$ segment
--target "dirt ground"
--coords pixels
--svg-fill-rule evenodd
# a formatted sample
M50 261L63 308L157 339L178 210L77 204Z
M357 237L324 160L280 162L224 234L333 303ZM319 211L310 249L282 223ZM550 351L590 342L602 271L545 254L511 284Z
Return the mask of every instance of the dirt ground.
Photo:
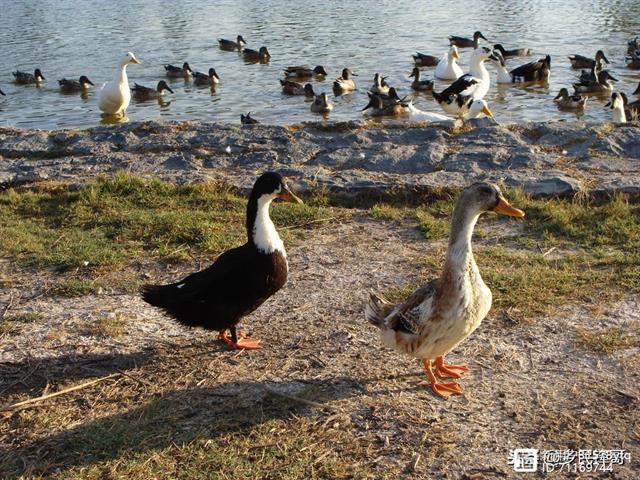
M444 243L425 241L414 228L355 214L350 219L320 225L289 245L290 278L287 286L241 325L264 343L261 351L232 351L215 341L215 333L181 328L133 295L105 292L74 298L32 296L29 285L44 281L5 263L0 272L13 280L0 293L10 312L38 312L42 317L21 327L20 333L0 335L0 405L7 405L95 379L108 378L77 391L4 412L0 425L0 471L3 478L65 476L66 471L80 472L112 462L94 478L115 478L113 466L122 455L148 456L188 443L211 442L223 448L228 431L245 432L249 438L274 437L274 441L247 446L257 465L272 446L285 441L287 424L299 434L303 424L309 436L283 457L308 455L307 472L288 476L273 470L262 471L253 478L333 478L321 468L330 459L346 465L348 473L339 478L491 479L520 478L508 463L509 449L626 449L632 460L606 474L583 474L574 478L636 479L640 467L639 348L626 348L607 356L577 347L577 328L600 326L639 327L640 299L629 297L609 306L598 303L559 305L553 315L522 323L505 312L493 310L477 331L448 358L468 365L472 371L460 381L465 395L444 400L433 396L419 362L382 348L375 329L363 320L363 302L369 289L385 292L435 275L421 260L430 255L442 255ZM142 260L137 276L155 281L174 279L199 265L168 266ZM148 435L121 429L123 423L135 423L170 404L171 414L159 423L145 423ZM87 449L87 438L131 435L134 440L121 439L121 449ZM221 469L203 478L243 478ZM184 478L177 473L153 478ZM265 424L270 430L255 437Z

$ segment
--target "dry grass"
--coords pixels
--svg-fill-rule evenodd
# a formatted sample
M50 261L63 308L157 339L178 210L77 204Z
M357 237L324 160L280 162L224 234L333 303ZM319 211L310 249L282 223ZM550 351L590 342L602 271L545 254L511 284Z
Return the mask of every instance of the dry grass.
M611 328L603 330L591 330L582 328L578 330L579 345L583 348L599 353L606 354L612 354L619 350L640 346L640 330L630 331L620 328Z

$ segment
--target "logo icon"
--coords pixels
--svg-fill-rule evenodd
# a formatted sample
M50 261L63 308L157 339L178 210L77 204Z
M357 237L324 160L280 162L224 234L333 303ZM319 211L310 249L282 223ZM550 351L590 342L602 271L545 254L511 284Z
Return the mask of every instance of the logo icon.
M515 472L527 473L536 472L538 468L538 450L530 448L517 448L519 449L510 450L509 455L509 464L512 465Z

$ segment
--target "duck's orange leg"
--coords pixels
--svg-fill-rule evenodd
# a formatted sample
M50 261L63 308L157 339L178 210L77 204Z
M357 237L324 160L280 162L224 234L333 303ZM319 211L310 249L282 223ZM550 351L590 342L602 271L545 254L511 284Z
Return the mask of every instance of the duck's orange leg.
M235 349L240 349L253 350L261 348L260 341L252 339L245 334L241 332L236 332L235 327L231 329L231 339L227 334L225 330L219 332L218 339L222 341L231 347Z
M461 378L464 374L469 372L471 370L469 368L463 365L445 364L443 356L438 356L435 360L434 364L437 375L442 378Z
M455 382L439 382L434 374L432 370L431 359L423 359L423 364L432 389L436 394L444 398L447 398L452 395L461 395L462 391L461 387Z

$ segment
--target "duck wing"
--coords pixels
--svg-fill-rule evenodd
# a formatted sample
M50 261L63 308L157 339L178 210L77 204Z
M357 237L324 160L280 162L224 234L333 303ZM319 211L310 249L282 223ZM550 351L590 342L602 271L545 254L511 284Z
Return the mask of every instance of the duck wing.
M475 90L477 88L477 84L482 81L470 74L465 74L460 77L456 80L448 87L439 94L445 98L455 95L468 96L472 94Z

